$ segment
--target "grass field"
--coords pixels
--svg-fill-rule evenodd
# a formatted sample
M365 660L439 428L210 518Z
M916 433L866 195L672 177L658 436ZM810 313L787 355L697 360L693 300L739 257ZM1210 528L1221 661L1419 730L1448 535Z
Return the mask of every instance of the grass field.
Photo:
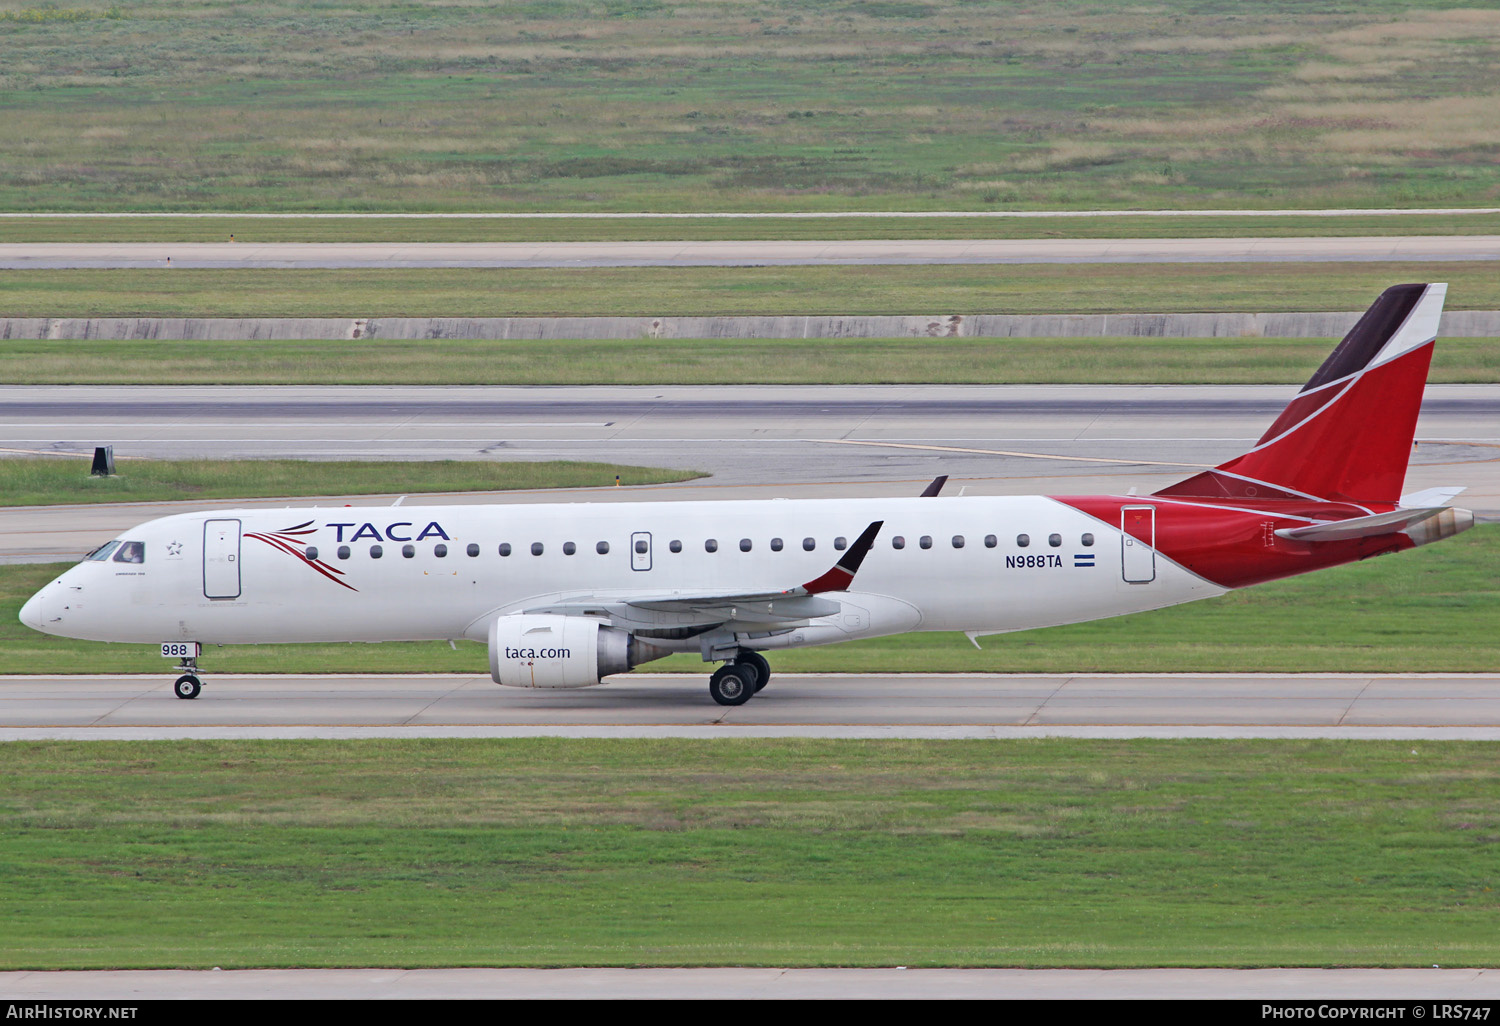
M158 209L513 210L924 209L1487 205L1500 196L1493 112L1500 99L1500 13L1487 4L1453 10L1455 0L1386 0L1319 8L1279 0L1209 0L1137 7L1068 0L1023 9L1001 2L720 0L711 4L667 4L652 0L522 0L485 6L425 0L355 0L338 6L277 2L6 0L0 6L7 58L0 70L0 107L8 143L0 168L0 208L15 210Z
M261 384L428 385L721 384L727 381L768 384L958 383L963 384L1096 383L1223 384L1304 382L1327 356L1335 340L1235 339L916 339L505 341L448 340L278 341L232 342L175 341L19 340L0 342L8 384ZM1429 381L1447 383L1500 381L1500 339L1442 339L1436 349Z
M1440 263L1314 263L831 266L711 268L228 270L14 270L0 277L0 317L158 316L171 317L280 317L479 316L909 314L1336 311L1364 309L1387 286L1401 281L1449 281L1447 309L1500 309L1500 275L1491 261Z
M118 460L114 477L91 477L88 459L60 458L0 459L0 504L13 506L322 495L326 496L612 486L616 483L634 485L686 480L698 476L695 472L581 462L409 461L184 460L180 461Z
M1026 742L525 740L8 743L0 746L1 969L176 967L566 965L1280 966L1488 966L1500 959L1495 845L1500 841L1500 770L1487 743L1042 740Z
M1216 599L1128 617L985 638L978 651L959 633L921 633L771 654L777 672L1362 672L1493 671L1500 669L1500 585L1493 571L1500 554L1500 525L1482 525L1457 538L1417 550L1232 593ZM462 672L488 676L487 657L482 644L423 643L236 646L206 649L202 662L207 677L217 672L282 673L323 672ZM65 568L64 564L0 566L0 664L10 673L151 673L168 676L156 646L82 642L42 635L21 625L16 616L22 603ZM676 656L642 666L644 672L675 671L706 675L708 667L695 656Z
M1265 217L1232 216L1051 218L958 217L722 218L556 219L290 218L280 219L236 217L0 218L0 244L51 242L223 242L233 238L237 243L308 242L492 242L786 239L954 239L1357 236L1500 234L1500 214L1465 213L1448 215L1285 216Z

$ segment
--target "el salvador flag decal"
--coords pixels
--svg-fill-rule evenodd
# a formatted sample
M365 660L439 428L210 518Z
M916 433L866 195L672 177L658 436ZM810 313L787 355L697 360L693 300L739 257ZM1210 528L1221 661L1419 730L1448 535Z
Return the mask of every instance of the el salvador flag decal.
M1074 554L1074 564L1075 568L1082 567L1095 567L1095 553Z

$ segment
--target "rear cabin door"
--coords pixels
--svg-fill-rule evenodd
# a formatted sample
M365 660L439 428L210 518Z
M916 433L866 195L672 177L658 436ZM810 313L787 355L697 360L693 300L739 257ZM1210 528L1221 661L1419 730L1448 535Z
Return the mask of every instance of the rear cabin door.
M240 556L241 536L241 521L237 519L210 519L204 525L203 569L204 595L210 599L237 599L241 593Z
M1122 506L1121 513L1122 551L1122 567L1123 579L1128 583L1151 583L1155 577L1155 565L1154 506Z
M647 532L636 532L631 535L631 565L633 571L649 571L652 567L651 533Z

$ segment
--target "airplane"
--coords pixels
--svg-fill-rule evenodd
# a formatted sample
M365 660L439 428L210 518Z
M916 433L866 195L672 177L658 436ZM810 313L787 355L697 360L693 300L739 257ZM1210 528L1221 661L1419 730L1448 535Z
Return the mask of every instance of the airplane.
M24 624L49 634L107 642L160 644L163 657L178 659L177 698L197 699L203 683L197 661L205 645L467 639L487 644L493 681L525 688L582 688L674 652L689 652L719 666L709 678L710 696L722 706L741 705L769 683L767 652L915 631L963 631L971 638L1110 617L1218 596L1235 589L1435 542L1472 527L1473 513L1446 505L1461 487L1400 496L1447 285L1394 285L1383 292L1254 446L1241 455L1149 495L941 497L941 478L919 496L896 498L222 510L174 515L145 523L100 546L32 597L19 612Z

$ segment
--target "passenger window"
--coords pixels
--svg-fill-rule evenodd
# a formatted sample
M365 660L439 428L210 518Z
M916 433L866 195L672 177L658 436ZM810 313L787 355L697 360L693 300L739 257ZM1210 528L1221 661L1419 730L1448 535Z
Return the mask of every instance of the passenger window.
M346 545L340 545L337 550L337 557L342 560L346 560L350 558L351 552L350 547Z
M905 545L905 537L897 535L892 538L892 545L894 549L904 549Z
M783 547L783 540L780 538L772 538L769 544L772 551L782 551Z
M402 546L402 556L409 559L415 557L415 546L411 544L406 544Z
M114 562L139 564L144 562L144 543L139 541L125 541L112 557Z
M501 557L508 557L512 551L512 547L510 543L499 543L498 552ZM470 556L477 555L477 546L470 546L471 550L474 550L469 552Z
M919 544L922 549L930 549L932 546L932 537L923 535L919 540Z
M531 546L530 551L533 556L541 556L544 551L544 544L539 542L534 542Z
M305 556L308 561L315 561L318 557L318 549L314 546L308 546L305 551Z
M1050 547L1058 547L1061 545L1062 539L1060 534L1052 533L1049 537L1048 542Z
M446 557L448 550L446 544L439 543L434 546L434 556L438 558L442 558Z
M740 551L745 552L751 551L752 547L752 543L750 539L741 539L739 545Z
M985 536L984 543L986 548L994 548L997 546L998 542L997 536L991 534Z
M596 552L599 554L607 554L610 549L609 543L606 541L601 541L596 544Z
M1095 542L1095 536L1091 533L1084 533L1081 538L1081 542L1084 547L1092 547Z
M682 544L680 540L673 539L669 544L669 550L673 553L680 553L682 550Z
M707 539L705 542L705 551L710 553L717 552L718 544L715 539Z
M814 551L816 547L815 539L809 537L803 539L802 546L805 551Z
M475 543L469 543L466 548L466 554L470 557L477 557L480 553L480 546ZM508 548L508 546L503 546L503 548Z
M1030 543L1029 535L1023 533L1017 536L1016 541L1017 546L1023 548L1028 547Z
M952 546L956 549L962 549L965 545L965 538L961 535L955 535L952 539Z
M106 560L111 553L121 544L119 541L110 541L97 548L84 557L85 560L96 561L101 561Z
M639 539L634 542L634 551L638 554L646 554L649 549L649 545L647 541L643 539Z
M379 544L370 546L369 554L371 558L378 559L382 557L383 553L383 547Z
M570 556L576 553L576 546L574 542L569 541L564 543L563 548L563 553Z
M834 549L841 551L847 548L847 539L841 536L834 539Z

